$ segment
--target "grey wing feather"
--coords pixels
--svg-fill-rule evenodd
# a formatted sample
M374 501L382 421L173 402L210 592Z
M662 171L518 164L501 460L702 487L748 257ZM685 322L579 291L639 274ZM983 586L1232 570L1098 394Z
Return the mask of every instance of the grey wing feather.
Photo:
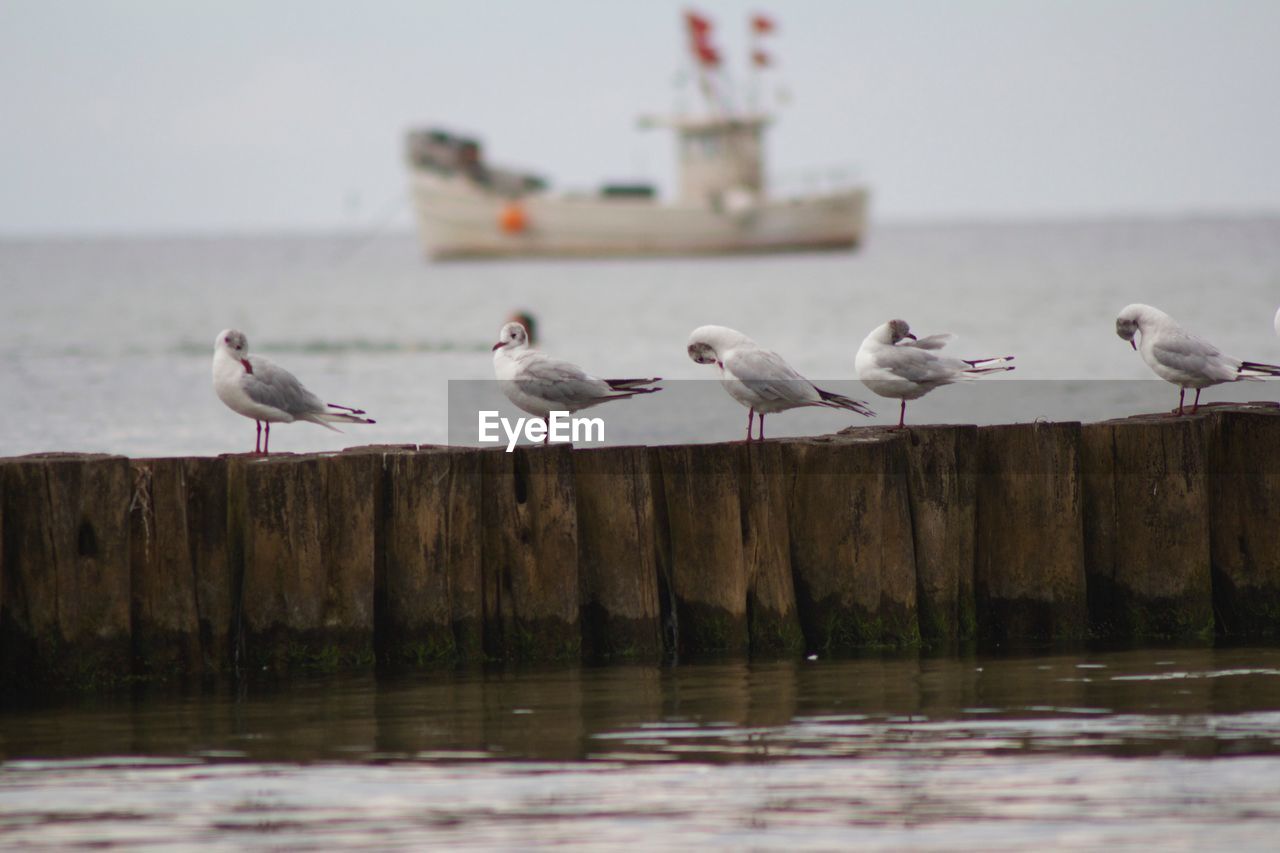
M1179 328L1165 331L1161 336L1167 343L1157 340L1156 344L1158 348L1166 348L1190 355L1202 357L1212 357L1221 355L1220 350L1209 342L1182 329Z
M1153 353L1161 363L1178 370L1193 374L1198 373L1206 373L1223 380L1231 378L1231 374L1239 365L1238 361L1222 354L1216 347L1204 340L1179 329L1167 331L1152 345Z
M941 358L931 353L912 347L893 346L884 348L877 353L876 366L888 371L903 379L922 384L948 381L966 366L957 359Z
M325 407L320 399L304 387L298 379L287 370L264 358L251 356L250 361L254 371L244 376L242 386L249 397L256 403L274 407L295 416L324 411Z
M752 392L767 400L801 403L816 403L820 398L815 387L774 352L760 349L733 350L725 360L725 366L741 384Z
M921 338L915 341L904 340L897 345L901 346L905 346L923 350L936 350L941 349L957 338L955 334L949 333L941 333Z
M574 364L551 358L543 357L535 359L527 359L521 365L521 376L513 381L523 392L549 401L567 404L581 403L608 397L613 393L607 383L590 375Z

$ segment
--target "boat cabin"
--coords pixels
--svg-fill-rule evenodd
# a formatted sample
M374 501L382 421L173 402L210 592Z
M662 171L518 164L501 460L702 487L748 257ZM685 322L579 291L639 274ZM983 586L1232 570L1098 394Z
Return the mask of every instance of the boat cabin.
M735 198L759 201L765 194L763 134L770 121L769 116L752 114L697 117L649 118L640 121L643 128L668 127L676 130L679 162L678 195L679 202L718 208Z

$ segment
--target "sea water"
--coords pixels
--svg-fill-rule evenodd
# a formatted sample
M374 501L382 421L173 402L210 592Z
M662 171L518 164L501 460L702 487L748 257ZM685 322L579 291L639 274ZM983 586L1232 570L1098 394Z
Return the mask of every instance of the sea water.
M891 318L905 318L919 335L950 331L959 337L945 352L965 358L1015 355L1016 372L940 390L908 405L909 423L1101 419L1175 407L1178 391L1153 377L1136 352L1114 335L1114 316L1129 302L1153 303L1237 358L1280 363L1272 319L1280 298L1280 218L998 225L886 226L873 230L859 252L719 258L428 263L408 234L0 241L0 456L45 451L100 451L140 456L251 451L255 426L223 406L210 389L213 338L227 326L247 332L251 351L279 361L328 402L364 407L378 423L333 433L311 424L279 425L271 432L272 450L303 452L374 443L477 443L477 410L517 417L492 380L491 347L503 322L517 309L535 314L541 347L602 377L664 377L664 393L599 407L608 443L734 440L745 434L745 413L714 381L715 368L694 364L684 351L690 330L709 322L734 327L781 354L809 379L867 401L879 412L874 422L846 412L807 410L769 416L768 436L819 434L866 423L895 423L899 403L875 397L854 381L854 354L868 331ZM1280 399L1280 385L1242 383L1206 390L1204 401Z

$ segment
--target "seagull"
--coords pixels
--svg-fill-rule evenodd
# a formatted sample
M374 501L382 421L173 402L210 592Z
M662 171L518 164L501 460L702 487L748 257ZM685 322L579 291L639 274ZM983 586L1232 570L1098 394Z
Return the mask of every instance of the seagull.
M688 355L696 364L717 364L723 385L730 396L749 409L747 441L752 441L752 427L756 413L760 416L759 441L764 439L763 427L765 415L798 407L817 406L849 410L868 417L875 415L865 403L820 389L802 376L776 353L763 349L754 341L738 331L719 325L706 325L696 329L691 333L687 346Z
M515 406L547 422L551 412L573 412L608 401L659 391L660 387L646 387L660 381L660 377L639 379L599 379L590 375L574 364L554 358L530 346L528 331L520 322L507 322L500 331L499 340L492 346L495 373L503 392ZM549 428L543 444L550 442Z
M1138 351L1149 367L1160 377L1180 388L1179 404L1176 414L1184 414L1184 399L1187 388L1195 388L1196 394L1191 413L1197 412L1200 393L1203 388L1222 383L1271 375L1280 375L1280 366L1241 361L1223 354L1213 345L1187 331L1163 311L1145 304L1131 304L1122 310L1116 320L1116 333ZM1141 332L1141 344L1133 340Z
M236 412L256 421L258 437L255 446L255 454L268 454L270 423L277 422L309 421L338 432L331 422L371 424L376 422L360 416L366 413L362 410L323 402L304 387L293 374L262 356L250 355L245 333L227 328L216 337L212 367L213 387L221 401ZM263 422L267 430L263 436Z
M1013 356L968 360L940 356L930 350L940 350L955 337L948 332L917 339L905 320L895 319L883 324L871 332L862 343L855 358L855 366L859 379L872 391L880 396L901 399L900 417L897 429L904 428L906 401L916 399L940 386L990 373L1013 370Z

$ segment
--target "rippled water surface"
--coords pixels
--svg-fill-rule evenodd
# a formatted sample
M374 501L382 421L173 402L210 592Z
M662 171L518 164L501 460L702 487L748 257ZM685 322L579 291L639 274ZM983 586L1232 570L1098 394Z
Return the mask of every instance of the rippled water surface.
M875 657L835 660L416 673L145 694L0 711L0 846L57 849L108 843L242 849L398 848L528 846L929 849L1273 849L1280 826L1280 651L1270 649L1168 649L1005 657Z

